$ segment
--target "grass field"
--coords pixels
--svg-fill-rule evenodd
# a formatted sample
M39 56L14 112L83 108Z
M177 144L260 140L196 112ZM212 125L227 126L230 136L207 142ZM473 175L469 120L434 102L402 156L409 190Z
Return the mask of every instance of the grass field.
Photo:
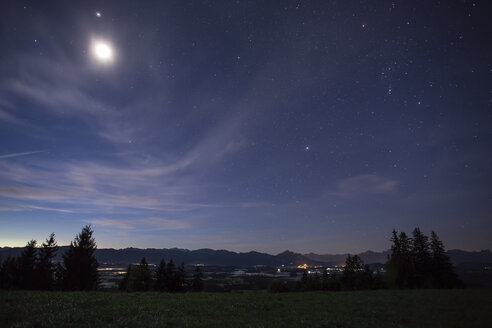
M52 292L0 291L0 326L5 327L284 327L460 327L492 327L492 290L420 290L398 291L380 290L376 291L344 292L322 292L269 294L265 292L176 294L165 294L153 292L143 293L81 292Z

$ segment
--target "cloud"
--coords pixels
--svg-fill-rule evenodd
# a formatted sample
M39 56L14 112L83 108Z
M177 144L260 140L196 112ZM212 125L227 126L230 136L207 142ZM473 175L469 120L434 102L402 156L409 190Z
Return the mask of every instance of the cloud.
M76 212L130 212L134 210L142 210L174 213L191 211L199 209L221 207L225 205L203 201L207 186L195 181L193 174L180 174L181 164L177 163L166 164L159 161L151 165L147 164L140 160L135 160L130 163L106 164L93 161L81 162L47 162L43 160L31 161L27 162L0 161L0 196L21 201L35 200L45 202L39 207L77 209Z
M97 226L110 227L114 227L122 229L132 229L135 227L130 222L126 220L106 219L96 219L94 220L89 220L88 222L92 224Z
M62 195L51 190L46 190L37 188L33 188L24 186L0 185L0 196L12 198L30 199L39 200L54 200L61 199Z
M151 218L128 219L121 220L117 219L102 219L88 220L89 223L106 227L113 227L123 229L140 230L144 229L163 230L179 230L186 229L190 227L189 223L182 221L174 220L158 217L149 217Z
M185 229L189 227L189 224L186 222L174 220L167 219L165 218L154 217L152 218L142 219L138 220L139 223L144 224L150 225L156 228L156 229L165 230L178 230Z
M2 155L0 155L0 159L12 158L13 157L23 156L40 153L47 152L45 151L33 151L29 152L24 152L14 153Z
M337 192L335 194L345 197L354 197L359 195L376 194L383 194L396 192L398 185L398 181L375 175L366 174L348 178L343 180L339 183Z
M4 121L8 123L22 125L27 125L25 124L27 123L20 119L15 116L4 110L0 109L0 120Z
M27 208L28 208L36 210L50 211L64 213L74 213L73 211L64 209L53 208L36 206L32 205L25 205L22 207Z

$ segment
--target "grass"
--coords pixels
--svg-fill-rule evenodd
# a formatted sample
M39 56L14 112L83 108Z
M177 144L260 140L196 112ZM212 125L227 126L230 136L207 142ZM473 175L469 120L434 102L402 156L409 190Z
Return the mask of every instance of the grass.
M0 291L0 327L283 327L465 327L491 327L492 290L415 290L401 291L379 290L377 291L292 293L270 294L265 292L173 294L155 293L69 292Z

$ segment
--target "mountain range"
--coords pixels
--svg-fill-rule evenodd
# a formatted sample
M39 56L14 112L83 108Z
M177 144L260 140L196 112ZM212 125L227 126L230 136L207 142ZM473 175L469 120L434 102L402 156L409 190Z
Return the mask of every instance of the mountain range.
M252 251L241 253L224 250L203 249L193 250L173 248L169 249L157 249L149 248L145 249L133 248L117 249L104 248L95 250L95 256L100 264L108 263L123 264L138 263L144 256L149 263L158 264L162 258L166 261L172 259L176 263L213 265L224 266L252 266L257 265L274 266L296 266L306 264L310 266L317 265L339 265L344 263L349 254L316 254L312 253L302 254L287 251L274 255ZM488 250L476 251L455 250L446 251L454 266L463 263L492 263L492 251ZM377 263L386 263L390 250L381 252L368 251L358 254L366 264ZM10 257L19 256L24 247L0 247L0 260ZM60 261L68 246L61 246L57 254L56 260Z

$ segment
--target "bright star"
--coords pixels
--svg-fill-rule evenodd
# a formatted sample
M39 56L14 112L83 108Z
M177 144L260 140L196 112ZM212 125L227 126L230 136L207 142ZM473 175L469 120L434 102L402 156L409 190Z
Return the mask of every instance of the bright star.
M311 149L310 148L309 146L305 146L305 150L307 151Z
M96 16L99 18L103 16L102 15L101 12L96 12Z

